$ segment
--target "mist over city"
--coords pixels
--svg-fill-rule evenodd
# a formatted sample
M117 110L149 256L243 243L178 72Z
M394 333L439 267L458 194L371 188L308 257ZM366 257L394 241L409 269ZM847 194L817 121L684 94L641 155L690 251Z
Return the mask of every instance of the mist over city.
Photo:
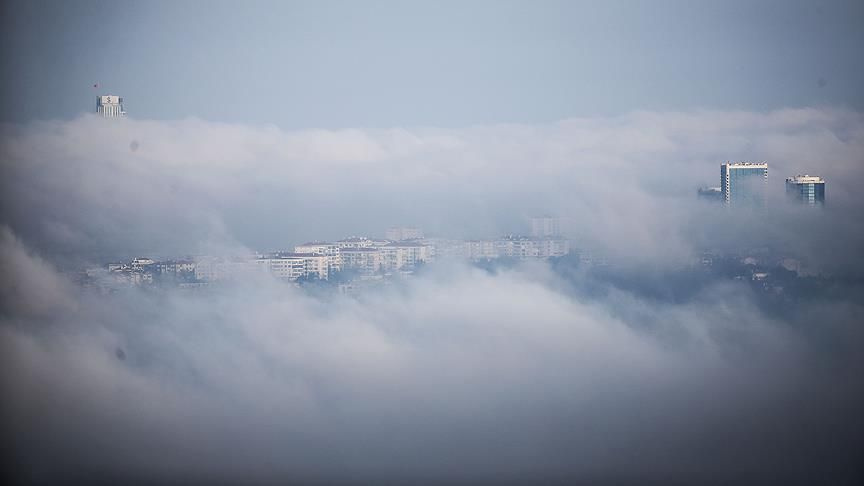
M0 118L0 391L4 480L16 484L861 484L864 447L864 93L864 7L858 2L220 2L48 2L3 2Z

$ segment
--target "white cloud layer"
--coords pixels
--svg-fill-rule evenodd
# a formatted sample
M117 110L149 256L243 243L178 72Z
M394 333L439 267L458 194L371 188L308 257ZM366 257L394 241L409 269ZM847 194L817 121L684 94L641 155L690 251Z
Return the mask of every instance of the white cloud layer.
M744 478L849 473L849 448L822 458L813 437L831 433L837 443L850 448L861 429L852 412L862 402L853 382L862 368L860 348L839 354L827 343L848 339L860 343L861 333L842 318L814 335L765 317L740 287L718 284L684 305L660 304L617 291L596 300L573 296L544 266L529 266L495 275L458 266L360 300L346 298L324 301L264 277L205 294L139 292L109 296L87 295L61 283L62 277L44 273L41 287L64 288L63 293L41 293L40 308L3 313L4 429L17 439L11 453L27 478L48 480L88 473L237 481L288 478L370 479L375 478L494 478L502 474L532 477L706 477L734 472ZM20 251L13 256L17 269L42 264ZM4 256L19 243L4 238ZM790 457L808 461L798 466L784 463Z
M108 477L240 482L260 480L487 479L752 479L855 482L864 424L860 419L862 355L861 269L864 118L857 112L805 109L770 112L635 113L617 118L568 120L544 126L499 125L448 129L301 131L202 122L108 121L92 117L3 128L0 142L2 226L0 233L0 328L3 431L18 477L45 483ZM431 268L423 278L357 299L314 297L262 275L203 293L137 291L98 296L78 288L54 268L107 255L145 252L160 255L218 247L278 248L300 240L380 231L391 223L408 222L454 237L489 236L520 229L524 215L549 211L564 216L579 243L621 257L635 275L678 261L705 246L774 245L844 277L842 292L798 305L796 315L782 319L764 312L746 284L717 282L681 302L648 297L579 274L566 281L544 264L524 265L494 274L459 265ZM773 196L765 212L729 211L696 202L695 187L717 184L719 163L728 159L768 160ZM825 211L802 212L781 203L783 176L815 171L829 182Z
M568 220L571 234L587 245L626 256L673 261L710 242L731 238L718 227L758 229L769 238L801 242L801 238L784 238L794 221L815 225L814 235L829 233L842 236L810 242L799 251L815 254L845 254L863 242L859 192L864 176L864 119L860 113L829 109L800 109L758 113L747 112L637 113L613 118L573 119L542 126L506 125L468 127L460 129L318 130L286 132L275 127L220 124L191 119L171 122L129 120L107 121L89 115L74 120L5 127L2 132L3 221L35 247L72 252L198 251L201 242L223 237L256 248L277 248L313 238L332 238L361 233L379 233L390 224L417 223L433 233L457 237L487 237L524 230L524 217L549 211ZM710 211L695 201L695 187L719 184L719 164L726 160L767 160L770 165L770 186L774 200L768 217ZM815 172L828 180L828 212L793 215L780 200L785 176ZM828 253L815 250L825 245L834 245Z

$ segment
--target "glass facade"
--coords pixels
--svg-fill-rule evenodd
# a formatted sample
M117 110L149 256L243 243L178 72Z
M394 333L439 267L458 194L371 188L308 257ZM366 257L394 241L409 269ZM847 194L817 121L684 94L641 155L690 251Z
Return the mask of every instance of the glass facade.
M816 206L817 205L823 205L825 201L825 182L819 178L806 176L802 178L789 178L786 182L786 193L791 199L806 205Z
M759 207L764 205L768 170L767 164L735 163L721 164L721 188L723 199L726 203Z

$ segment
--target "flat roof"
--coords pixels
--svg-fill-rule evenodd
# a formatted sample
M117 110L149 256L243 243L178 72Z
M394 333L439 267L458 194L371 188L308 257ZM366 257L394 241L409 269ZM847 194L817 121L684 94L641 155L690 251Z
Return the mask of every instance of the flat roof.
M817 176L802 175L798 175L793 177L789 177L785 180L788 182L797 183L824 183L824 181L821 177Z
M730 168L768 168L767 162L726 162L720 165L727 166Z

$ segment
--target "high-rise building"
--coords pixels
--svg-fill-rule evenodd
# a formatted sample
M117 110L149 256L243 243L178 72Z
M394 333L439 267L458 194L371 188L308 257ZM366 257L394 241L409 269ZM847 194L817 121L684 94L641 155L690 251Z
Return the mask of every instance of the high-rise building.
M723 201L728 204L740 204L756 206L764 205L768 174L768 163L735 162L728 162L721 165L721 188Z
M786 194L792 199L806 205L816 206L824 204L825 200L825 182L820 176L799 175L794 177L790 177L786 179Z
M97 113L107 118L112 118L125 117L126 113L123 107L123 97L112 95L101 95L97 97L96 103L97 109Z
M538 238L556 237L560 235L560 218L549 216L544 216L540 217L531 217L531 236Z

